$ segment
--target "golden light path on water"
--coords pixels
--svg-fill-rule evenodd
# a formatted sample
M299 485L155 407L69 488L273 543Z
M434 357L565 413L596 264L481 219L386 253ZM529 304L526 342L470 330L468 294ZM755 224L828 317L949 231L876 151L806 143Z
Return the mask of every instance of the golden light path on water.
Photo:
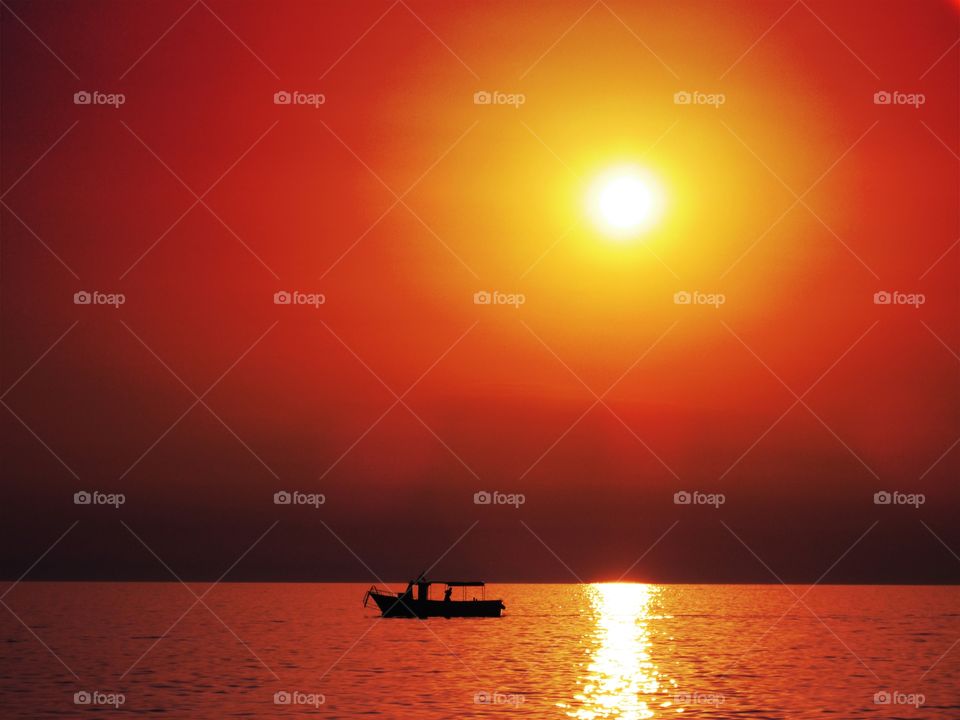
M655 700L664 690L660 672L650 657L651 637L649 622L658 617L654 611L655 600L661 589L654 585L627 583L600 583L585 587L595 618L595 626L591 639L594 644L581 688L570 703L559 703L568 716L582 720L592 720L600 718L617 718L621 720L636 720L655 717L653 707L670 708L670 700ZM670 713L683 712L679 707Z

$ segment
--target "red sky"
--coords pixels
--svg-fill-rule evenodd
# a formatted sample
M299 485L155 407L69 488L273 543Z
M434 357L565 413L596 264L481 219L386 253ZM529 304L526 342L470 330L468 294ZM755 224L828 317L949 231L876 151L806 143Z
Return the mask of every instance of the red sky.
M10 1L2 16L2 207L3 573L16 578L75 520L80 520L31 577L168 577L121 520L183 576L217 577L275 522L280 521L229 577L353 579L413 575L445 553L437 571L499 579L615 579L634 564L629 577L658 580L776 580L750 550L783 579L815 579L867 532L827 580L957 580L960 566L934 535L956 550L960 420L958 10L947 2L482 2L88 2L59 5ZM624 162L641 164L660 178L668 201L663 223L635 244L612 243L584 217L585 187L597 172ZM272 494L282 489L325 494L321 509L275 506ZM76 506L74 491L124 492L122 509ZM922 508L875 506L872 494L884 490L925 494ZM723 508L676 506L679 490L725 494ZM479 490L525 494L521 509L473 504ZM324 294L320 308L274 305L280 290ZM324 94L318 108L273 104L278 90ZM521 107L473 104L475 91L523 93ZM78 90L124 94L121 107L73 104ZM123 307L75 305L81 290L124 294ZM521 307L475 305L480 290L524 294ZM677 291L724 294L722 307L676 305ZM720 107L674 104L676 92L723 93ZM923 294L921 307L874 304L880 291ZM923 95L922 106L873 103L881 91Z

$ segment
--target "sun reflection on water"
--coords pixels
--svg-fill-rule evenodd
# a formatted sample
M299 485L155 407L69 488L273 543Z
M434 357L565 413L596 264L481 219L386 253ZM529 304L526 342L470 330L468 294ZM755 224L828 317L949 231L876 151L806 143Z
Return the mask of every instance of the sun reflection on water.
M592 584L585 588L595 616L595 627L589 639L595 645L578 693L574 695L572 702L560 704L568 716L582 720L593 720L599 718L617 718L621 720L637 720L656 717L651 704L667 707L670 703L657 702L656 697L662 692L660 672L650 657L651 638L649 624L656 617L653 611L654 601L661 589L654 585L627 583Z

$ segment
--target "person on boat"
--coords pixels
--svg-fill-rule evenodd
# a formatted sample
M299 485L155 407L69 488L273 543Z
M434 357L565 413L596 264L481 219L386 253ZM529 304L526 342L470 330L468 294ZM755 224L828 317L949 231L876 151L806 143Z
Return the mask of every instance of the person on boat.
M451 601L452 589L451 587L447 587L444 593L444 602L449 602Z

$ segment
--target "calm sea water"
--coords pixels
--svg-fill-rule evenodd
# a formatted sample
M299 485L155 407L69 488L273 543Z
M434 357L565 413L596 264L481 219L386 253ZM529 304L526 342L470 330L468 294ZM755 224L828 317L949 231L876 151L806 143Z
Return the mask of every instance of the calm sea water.
M817 586L806 595L805 586L490 585L486 596L503 598L508 610L502 619L381 620L373 608L360 608L365 584L219 584L199 604L185 586L171 583L21 583L3 599L10 610L0 607L0 717L100 717L136 713L183 718L263 717L540 718L763 718L864 717L959 718L960 710L960 587ZM189 588L202 596L208 585L196 584Z

